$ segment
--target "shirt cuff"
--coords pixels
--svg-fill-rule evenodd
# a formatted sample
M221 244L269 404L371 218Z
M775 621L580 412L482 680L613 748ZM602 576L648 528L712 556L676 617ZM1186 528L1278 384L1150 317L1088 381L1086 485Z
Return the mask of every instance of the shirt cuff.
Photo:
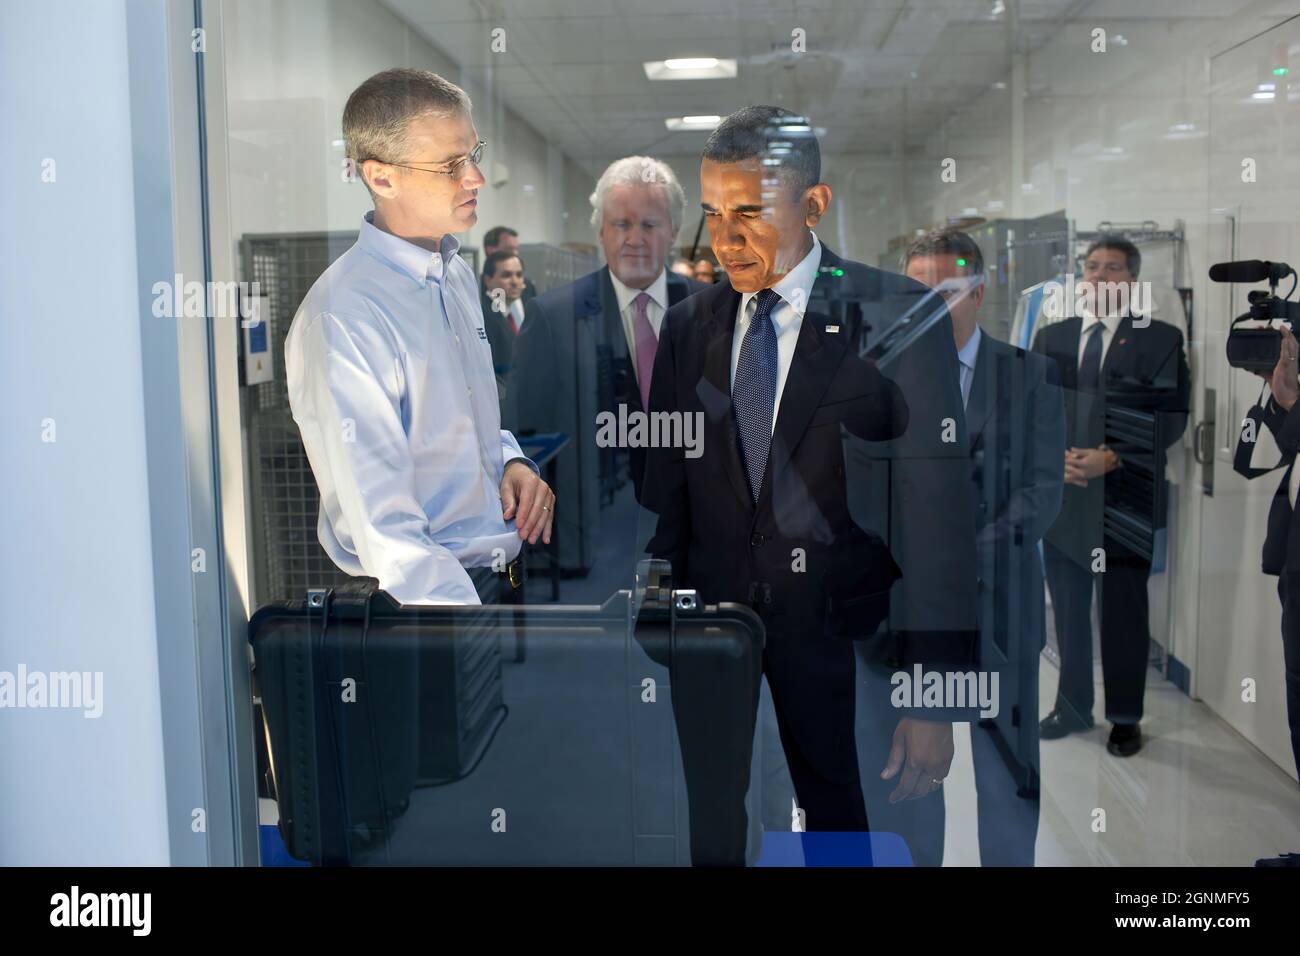
M516 456L507 459L504 467L508 467L512 462L521 462L525 464L540 478L540 469L532 460L522 456Z

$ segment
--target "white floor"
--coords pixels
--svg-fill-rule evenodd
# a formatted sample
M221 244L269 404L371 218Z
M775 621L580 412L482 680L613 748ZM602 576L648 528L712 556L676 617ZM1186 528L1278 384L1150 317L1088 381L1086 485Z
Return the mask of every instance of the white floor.
M1098 664L1096 726L1092 731L1042 743L1043 788L1035 864L1042 866L1250 866L1259 858L1300 851L1300 785L1202 704L1191 699L1153 671L1148 671L1142 751L1130 758L1114 758L1104 749L1110 725L1104 721ZM955 760L948 779L944 866L979 866L969 725L957 725ZM1045 655L1040 670L1040 696L1046 714L1055 698L1058 670Z

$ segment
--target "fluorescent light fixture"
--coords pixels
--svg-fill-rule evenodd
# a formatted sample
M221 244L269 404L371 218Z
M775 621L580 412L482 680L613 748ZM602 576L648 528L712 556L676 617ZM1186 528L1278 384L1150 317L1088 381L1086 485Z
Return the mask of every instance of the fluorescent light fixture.
M668 59L662 62L666 68L673 71L692 70L705 70L715 68L718 64L718 59L713 57L705 57L701 58L684 58Z
M737 74L737 60L711 57L683 57L666 59L662 61L645 61L643 66L647 79L654 81L665 80L684 80L726 78L735 78Z
M722 117L718 115L692 115L680 117L665 118L665 124L669 130L675 131L694 130L712 130L720 124Z

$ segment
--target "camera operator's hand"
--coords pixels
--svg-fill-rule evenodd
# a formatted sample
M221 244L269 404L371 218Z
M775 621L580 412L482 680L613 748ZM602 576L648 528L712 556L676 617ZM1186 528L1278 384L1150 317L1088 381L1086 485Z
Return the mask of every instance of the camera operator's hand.
M1289 411L1300 396L1300 384L1297 361L1299 346L1289 327L1283 325L1280 330L1281 336L1281 344L1279 360L1271 374L1257 373L1268 381L1273 398L1277 405Z

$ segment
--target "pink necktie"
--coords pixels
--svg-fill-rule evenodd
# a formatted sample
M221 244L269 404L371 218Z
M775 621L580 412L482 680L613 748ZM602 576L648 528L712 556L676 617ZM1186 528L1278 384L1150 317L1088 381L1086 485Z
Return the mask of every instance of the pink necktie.
M637 376L642 402L642 409L648 412L650 387L657 346L657 338L647 315L647 306L651 299L647 293L641 292L635 298L636 315L634 321L634 342Z

